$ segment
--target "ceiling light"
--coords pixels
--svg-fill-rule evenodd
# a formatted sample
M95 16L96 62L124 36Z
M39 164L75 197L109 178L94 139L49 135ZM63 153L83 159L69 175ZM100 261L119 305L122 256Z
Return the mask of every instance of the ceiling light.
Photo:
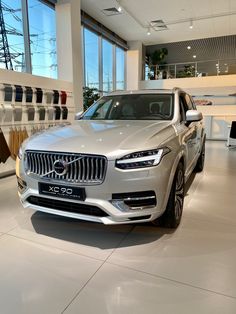
M187 49L190 50L191 48L191 46L187 46Z
M150 36L151 34L150 26L147 31L147 35Z
M122 11L122 7L120 5L117 10L120 12Z
M191 19L190 22L189 28L192 29L193 29L193 21Z
M193 55L193 58L196 58L196 55Z

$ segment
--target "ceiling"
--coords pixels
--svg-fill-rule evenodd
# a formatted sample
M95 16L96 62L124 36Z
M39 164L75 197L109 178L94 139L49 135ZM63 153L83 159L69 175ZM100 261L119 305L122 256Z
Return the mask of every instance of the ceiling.
M232 35L236 35L236 0L164 0L109 0L81 0L81 8L87 13L123 38L128 41L135 40L140 40L146 45L175 42L196 39ZM168 29L155 31L151 24L151 21L162 20ZM119 3L122 8L121 14L109 15L104 14L102 10L112 8L118 9ZM151 32L150 36L147 35L149 25ZM189 27L192 20L193 26L192 30Z

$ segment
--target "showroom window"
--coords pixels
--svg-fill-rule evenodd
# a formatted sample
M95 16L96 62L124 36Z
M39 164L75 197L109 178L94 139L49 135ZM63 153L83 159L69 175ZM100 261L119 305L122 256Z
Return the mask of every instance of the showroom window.
M122 49L118 47L116 47L116 90L124 90L125 88L125 51Z
M125 90L125 70L126 64L125 60L126 54L125 49L119 47L116 43L106 39L103 35L97 33L83 26L82 29L82 36L84 44L84 85L87 87L99 89L100 93L107 93L113 90Z
M30 39L31 56L32 68L32 74L54 78L57 78L57 65L56 42L56 31L55 10L52 8L44 4L39 0L28 0L29 27Z
M9 1L5 0L0 2L0 11L2 23L0 25L0 31L2 35L0 37L0 67L16 71L26 72L34 74L53 78L57 78L57 65L56 42L56 20L54 7L48 1L46 5L43 0L13 0Z
M99 88L99 37L93 32L87 29L84 29L84 66L85 84L87 87L100 89Z
M109 42L107 40L103 39L102 44L102 54L103 74L103 92L105 93L109 92L113 90L113 45Z
M25 64L24 43L23 28L22 21L22 17L21 0L14 0L10 1L1 1L0 14L2 14L0 29L1 34L0 43L0 66L1 68L13 70L23 72L25 71Z

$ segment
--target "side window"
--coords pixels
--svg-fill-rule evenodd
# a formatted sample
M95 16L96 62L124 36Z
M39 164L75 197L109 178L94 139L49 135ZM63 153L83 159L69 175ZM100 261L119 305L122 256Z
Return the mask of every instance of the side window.
M192 101L189 95L187 94L185 94L185 98L184 96L188 109L189 110L193 110L193 106Z
M196 105L193 98L194 97L190 97L191 101L192 101L192 105L194 110L197 110Z
M186 116L185 112L186 112L184 105L183 99L180 95L179 102L180 109L179 107L180 111L180 122L182 122L186 120Z

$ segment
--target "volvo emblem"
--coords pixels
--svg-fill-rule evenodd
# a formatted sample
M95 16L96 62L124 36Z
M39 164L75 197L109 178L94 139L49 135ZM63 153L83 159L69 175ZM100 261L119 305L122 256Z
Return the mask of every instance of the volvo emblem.
M67 172L68 166L67 162L66 162L62 160L56 160L53 165L54 166L54 170L57 175L62 176L66 174Z

